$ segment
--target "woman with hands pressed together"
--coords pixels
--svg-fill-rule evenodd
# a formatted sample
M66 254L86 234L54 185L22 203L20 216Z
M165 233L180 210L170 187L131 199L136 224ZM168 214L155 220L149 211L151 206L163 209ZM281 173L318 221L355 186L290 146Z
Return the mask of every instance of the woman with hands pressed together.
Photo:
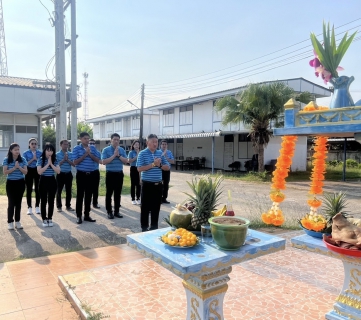
M130 165L131 190L131 194L132 204L134 205L138 204L139 205L141 204L140 197L141 188L140 183L140 175L138 171L136 166L138 155L140 151L140 144L139 140L135 140L132 144L131 146L131 150L128 155L128 161Z
M12 143L9 148L7 156L3 159L3 171L4 175L7 175L6 190L7 195L8 199L8 229L13 231L14 227L14 216L15 218L15 225L18 230L23 228L20 222L21 205L23 194L25 190L25 182L24 177L27 173L27 162L25 158L20 155L20 146L16 143Z
M57 185L54 173L59 174L61 170L56 159L54 146L50 144L46 144L44 148L43 152L37 163L37 170L40 177L39 186L39 190L41 201L41 212L43 223L43 227L52 227L53 225L52 219L54 208L55 196L57 189ZM48 202L48 216L46 213L46 206Z

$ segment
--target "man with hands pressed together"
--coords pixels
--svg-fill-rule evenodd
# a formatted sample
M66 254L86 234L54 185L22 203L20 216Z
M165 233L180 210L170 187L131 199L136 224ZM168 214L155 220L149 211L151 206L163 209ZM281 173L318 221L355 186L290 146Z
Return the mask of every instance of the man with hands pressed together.
M158 137L154 134L150 134L147 138L147 148L141 151L138 156L137 163L138 172L141 173L142 186L141 193L141 217L140 219L142 232L158 229L159 214L162 198L162 190L163 186L162 181L162 171L169 171L169 164L162 154L162 151L157 149L158 145ZM150 229L149 227L149 212L151 215Z
M170 178L170 170L166 171L162 171L163 188L162 197L162 203L167 204L171 202L167 201L168 193ZM175 163L173 155L171 151L167 149L168 145L166 140L162 140L161 143L161 148L162 154L165 158L169 164L169 168L170 167L172 166L170 165Z
M82 132L80 135L81 144L74 147L73 152L73 162L77 169L76 179L77 187L76 211L77 217L77 223L80 224L82 223L82 217L83 199L84 201L84 221L93 222L97 222L90 217L90 207L93 188L94 170L94 162L99 163L100 158L97 151L94 146L89 146L89 140L90 138L88 133Z
M123 164L127 163L128 161L125 150L119 146L120 140L120 136L116 133L111 134L111 145L103 149L102 154L102 164L106 166L106 196L105 203L108 216L109 219L114 219L114 217L123 218L123 216L119 212L121 198L121 194L123 183L124 176L123 169ZM112 196L114 193L114 215L112 209Z
M58 212L62 212L62 201L61 196L64 185L65 185L66 195L66 199L65 203L67 211L75 211L71 206L72 190L72 186L73 176L71 170L74 165L72 158L72 153L68 151L69 144L67 140L61 140L60 143L61 150L56 153L56 158L59 164L61 171L56 177L57 185L57 195L56 199Z

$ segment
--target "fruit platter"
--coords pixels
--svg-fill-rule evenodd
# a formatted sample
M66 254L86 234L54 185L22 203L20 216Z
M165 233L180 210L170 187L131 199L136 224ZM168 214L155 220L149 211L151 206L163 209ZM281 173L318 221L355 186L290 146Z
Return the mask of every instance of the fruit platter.
M177 248L190 248L198 245L200 242L199 238L193 233L183 228L179 228L174 231L173 230L169 231L159 238L165 245Z

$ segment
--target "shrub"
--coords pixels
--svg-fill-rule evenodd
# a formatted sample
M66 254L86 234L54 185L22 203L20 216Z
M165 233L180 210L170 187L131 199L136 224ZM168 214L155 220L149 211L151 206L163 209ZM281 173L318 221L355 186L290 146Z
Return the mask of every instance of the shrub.
M343 165L343 162L339 160L330 160L332 161L328 161L327 164L328 166L335 167L342 165Z
M361 169L361 162L358 166L359 169Z
M357 161L353 159L347 159L346 162L346 167L351 168L357 168L359 165Z

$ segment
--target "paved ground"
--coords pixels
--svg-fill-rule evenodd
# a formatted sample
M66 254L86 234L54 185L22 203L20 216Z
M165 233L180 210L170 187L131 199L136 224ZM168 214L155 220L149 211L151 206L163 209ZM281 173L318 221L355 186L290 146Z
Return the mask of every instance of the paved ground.
M140 231L140 224L139 220L140 208L131 204L129 196L123 196L121 212L125 215L123 219L108 220L104 208L104 197L99 197L101 209L92 209L91 216L97 220L96 224L84 222L81 226L76 224L75 214L70 212L54 213L54 228L42 228L41 223L41 217L35 214L30 216L26 216L26 205L25 198L23 199L22 218L23 230L8 231L6 220L7 196L0 196L0 214L3 222L0 226L0 262L29 258L77 250L95 248L104 246L121 244L126 242L125 236L130 233ZM257 216L269 208L271 203L268 197L270 183L249 183L233 180L224 180L223 187L225 191L230 190L232 191L234 209L236 214L246 217ZM286 217L290 217L289 222L309 211L306 204L308 188L307 182L289 184L286 193L287 199L281 204ZM171 174L171 187L169 194L170 205L163 205L160 215L160 227L167 227L162 219L170 213L174 205L184 200L187 196L182 193L190 191L185 181L191 180L191 173L178 171ZM360 200L361 196L361 182L327 182L325 190L330 192L341 190L348 192L349 210L355 214L361 214ZM224 192L221 203L227 203L227 192ZM71 203L75 207L75 198Z

